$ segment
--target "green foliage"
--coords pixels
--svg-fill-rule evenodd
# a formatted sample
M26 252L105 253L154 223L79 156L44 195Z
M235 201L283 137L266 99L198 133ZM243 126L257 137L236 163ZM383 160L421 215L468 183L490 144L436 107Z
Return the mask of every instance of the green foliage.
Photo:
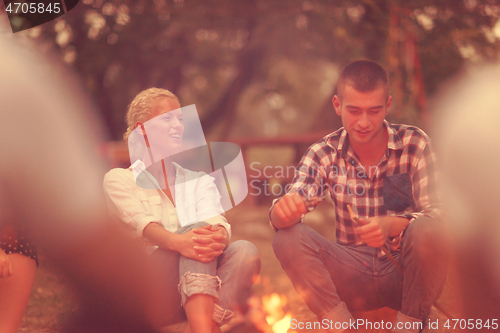
M229 129L251 122L254 135L273 135L322 128L321 120L330 109L320 107L328 104L325 86L333 92L331 77L320 77L321 72L333 66L340 67L353 60L367 58L381 62L390 72L399 111L394 117L403 120L414 119L415 112L422 112L424 107L419 103L418 74L415 70L414 55L420 60L426 94L434 93L441 83L461 70L466 63L498 59L500 37L491 31L500 18L500 6L494 0L339 0L335 1L325 0L239 0L83 0L75 9L58 21L43 26L43 36L55 42L65 60L76 68L97 103L114 139L120 138L124 128L123 118L127 105L139 90L152 86L164 87L180 95L183 104L196 103L206 131L216 133L218 137L230 135ZM258 99L255 120L245 112L237 111L249 108L241 103ZM279 108L266 102L272 96L281 96L285 101ZM267 121L274 117L279 129L263 133ZM308 78L303 71L317 73L317 64L325 64L319 69L318 80ZM295 74L278 76L274 66ZM316 121L302 122L310 116ZM292 111L300 115L291 117ZM244 135L251 135L248 129Z

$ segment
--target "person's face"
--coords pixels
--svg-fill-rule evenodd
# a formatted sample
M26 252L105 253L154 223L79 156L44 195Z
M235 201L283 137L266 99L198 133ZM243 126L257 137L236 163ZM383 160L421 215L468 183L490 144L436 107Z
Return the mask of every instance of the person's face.
M182 142L182 137L184 132L183 117L180 104L174 98L162 98L156 105L152 111L146 124L144 125L148 139L149 144L155 153L163 155L166 151L169 155L180 149ZM143 125L138 122L138 126Z
M392 99L390 95L387 99L384 87L380 87L370 92L359 92L349 85L346 84L343 95L341 100L336 94L333 99L333 104L337 115L341 116L343 126L349 135L350 142L360 145L366 144L377 138L384 135L384 128L383 124L385 117L388 114Z

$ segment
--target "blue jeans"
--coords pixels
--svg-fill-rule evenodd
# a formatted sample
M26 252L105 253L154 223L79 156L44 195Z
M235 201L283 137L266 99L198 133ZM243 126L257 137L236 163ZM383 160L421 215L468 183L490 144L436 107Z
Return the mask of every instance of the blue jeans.
M151 255L155 265L161 274L162 279L166 284L170 298L169 307L165 312L165 324L171 324L187 320L183 307L187 298L194 294L205 294L213 296L216 300L214 307L213 319L220 325L228 322L233 315L232 310L238 306L245 306L253 282L252 278L260 272L260 262L258 250L251 242L240 240L230 244L218 258L213 260L209 263L205 263L185 257L174 251L159 249L155 250ZM201 222L178 229L176 233L182 234L194 228L208 224Z
M403 273L385 256L377 257L378 250L365 245L357 246L341 245L328 240L308 227L300 223L278 231L273 242L273 248L278 259L297 291L311 310L317 315L320 320L327 319L336 322L348 322L354 319L348 310L369 311L386 306L399 310L394 327L400 322L404 323L409 322L425 322L431 307L442 291L446 279L448 252L442 223L429 218L420 218L410 223L404 235L401 251L392 253L403 267ZM418 332L420 329L392 329L396 332ZM340 332L344 329L332 329L331 332Z

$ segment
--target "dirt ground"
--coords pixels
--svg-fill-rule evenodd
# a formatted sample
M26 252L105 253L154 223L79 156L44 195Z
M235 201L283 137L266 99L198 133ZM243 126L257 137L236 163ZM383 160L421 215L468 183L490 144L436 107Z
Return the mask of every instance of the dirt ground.
M295 290L274 255L271 244L275 232L269 227L268 216L269 204L257 206L239 206L226 214L233 228L233 240L245 239L254 243L260 251L262 264L261 274L257 284L253 288L253 293L259 300L264 296L274 293L287 296L287 302L282 311L300 322L312 322L317 321L316 317L307 307ZM41 333L57 333L68 319L76 312L78 307L72 296L67 284L56 276L44 263L42 255L41 263L28 307L18 332ZM322 202L317 209L306 216L306 223L313 228L330 239L334 239L334 217L333 210L327 202ZM356 318L363 318L372 322L389 321L394 320L396 311L385 308L377 311L354 314ZM453 314L457 313L456 305L458 301L449 282L439 302L443 308ZM432 321L438 320L443 324L447 319L434 308L430 316ZM287 330L298 333L326 332L320 329ZM456 332L452 330L440 329L442 330L427 330L427 332ZM365 332L386 332L383 330L374 330ZM273 332L268 326L267 331ZM453 278L448 279L453 283ZM280 333L286 332L280 329Z

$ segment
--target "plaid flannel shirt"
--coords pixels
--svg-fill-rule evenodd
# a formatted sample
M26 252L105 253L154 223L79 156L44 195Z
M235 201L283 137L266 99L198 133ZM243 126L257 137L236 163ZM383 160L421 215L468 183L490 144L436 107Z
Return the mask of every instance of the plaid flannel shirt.
M399 216L411 220L423 216L438 218L441 214L437 188L438 175L435 154L429 137L421 129L411 126L390 124L384 120L384 125L389 134L386 152L378 166L365 170L349 143L347 132L342 128L328 135L308 148L298 166L294 180L288 192L297 192L305 199L324 196L330 193L335 209L337 242L344 245L364 244L355 231L356 223L351 220L347 207L349 203L355 214L362 219L377 216ZM389 242L391 250L399 248L400 236ZM307 206L310 212L316 204ZM273 208L278 199L273 202Z

